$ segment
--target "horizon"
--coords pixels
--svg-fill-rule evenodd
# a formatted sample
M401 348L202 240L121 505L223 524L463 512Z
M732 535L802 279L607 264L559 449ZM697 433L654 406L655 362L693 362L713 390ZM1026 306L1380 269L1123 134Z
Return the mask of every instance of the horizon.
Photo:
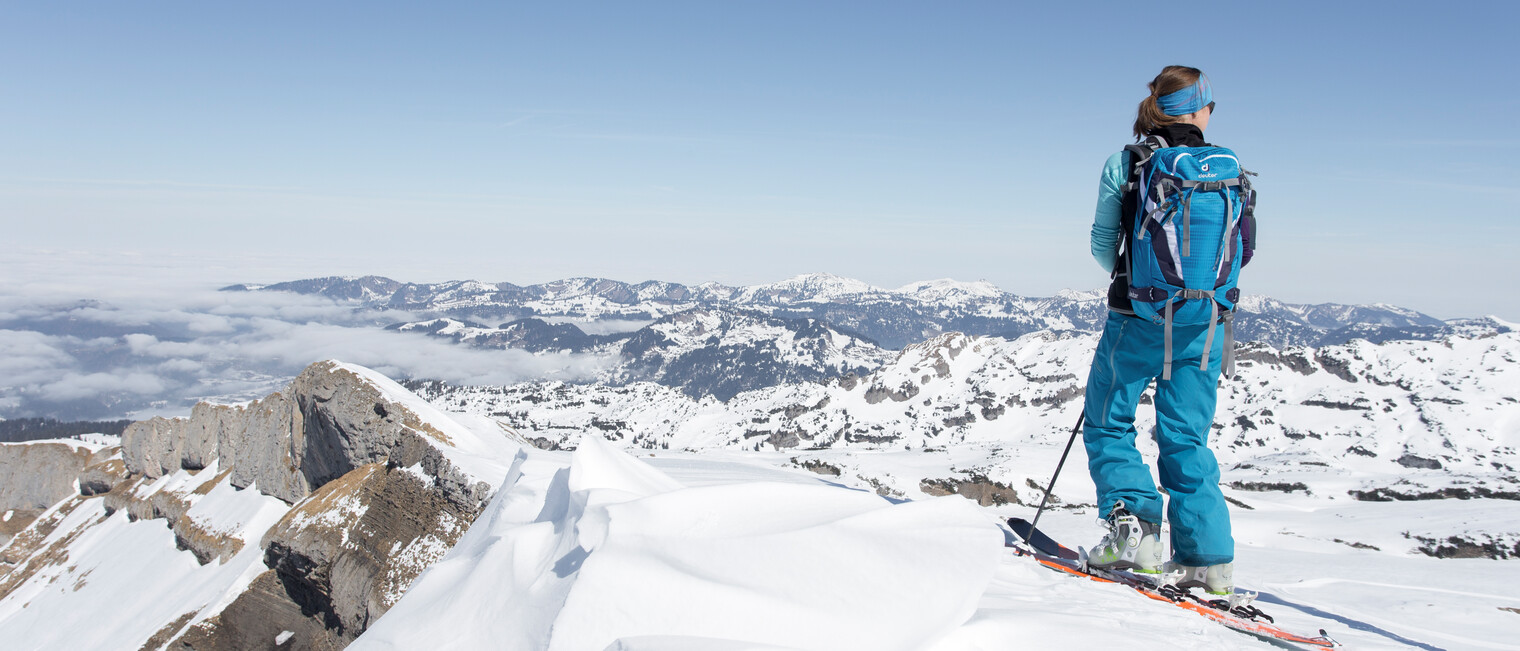
M1230 34L1228 48L1161 38L1129 57L1115 57L1147 10L1127 3L1026 7L981 1L936 8L911 3L714 5L674 2L515 7L373 3L363 8L94 3L0 7L0 56L14 62L0 119L9 129L0 156L0 207L8 229L0 257L40 257L59 251L111 258L213 257L227 282L276 282L327 275L380 275L417 282L483 276L530 284L576 276L753 285L819 268L885 288L924 278L978 278L1025 296L1106 285L1108 279L1087 252L1097 177L1106 157L1124 145L1146 83L1166 64L1196 65L1209 74L1219 104L1207 134L1259 172L1261 243L1241 289L1296 304L1390 304L1446 319L1491 315L1520 321L1520 294L1508 288L1508 261L1520 239L1520 174L1508 153L1520 140L1520 88L1505 49L1520 4L1473 2L1463 11L1414 3L1384 3L1377 10L1302 2L1226 7L1194 18L1199 33ZM56 276L63 262L0 270ZM1426 83L1473 90L1463 96L1424 90ZM178 273L205 278L206 266L192 259Z
M136 253L101 253L75 250L65 251L30 252L0 251L0 278L0 298L21 299L45 294L60 297L58 302L96 300L107 302L124 299L136 301L157 296L170 297L179 292L220 291L241 285L262 287L284 283L333 278L352 279L375 277L413 285L438 285L456 282L506 283L524 287L581 279L609 280L630 285L652 282L671 283L691 287L713 284L736 289L778 284L818 275L863 283L875 290L895 293L913 284L948 281L964 285L986 282L1004 293L1023 298L1051 298L1065 293L1106 295L1107 284L1084 288L1062 287L1048 293L1025 292L986 278L967 280L952 277L920 278L889 286L832 271L799 272L778 279L760 279L755 282L732 283L712 278L690 281L654 277L631 280L608 276L582 274L528 281L480 276L442 277L423 279L380 273L321 273L315 268L286 258L260 257L242 261L242 265L228 265L219 257L156 255ZM1361 302L1345 300L1301 301L1257 291L1242 291L1242 298L1258 297L1298 306L1346 306L1389 307L1408 310L1443 321L1494 318L1507 323L1520 322L1493 311L1454 315L1433 313L1415 306L1389 302ZM256 280L237 275L246 268Z

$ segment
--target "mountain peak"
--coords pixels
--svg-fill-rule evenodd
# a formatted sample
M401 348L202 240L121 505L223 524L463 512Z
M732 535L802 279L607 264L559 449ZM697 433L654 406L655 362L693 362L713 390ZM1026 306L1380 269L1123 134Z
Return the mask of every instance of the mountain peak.
M912 282L897 289L893 293L910 296L927 302L950 301L960 299L993 299L1001 297L1006 293L997 286L986 280L971 282L958 281L950 278Z
M792 277L776 283L763 284L744 287L735 299L741 301L753 301L765 303L792 303L816 301L827 301L848 296L866 294L885 293L882 289L861 281L826 273L810 273Z
M1083 290L1061 289L1054 295L1058 298L1075 301L1084 301L1101 299L1106 298L1107 293L1106 290Z

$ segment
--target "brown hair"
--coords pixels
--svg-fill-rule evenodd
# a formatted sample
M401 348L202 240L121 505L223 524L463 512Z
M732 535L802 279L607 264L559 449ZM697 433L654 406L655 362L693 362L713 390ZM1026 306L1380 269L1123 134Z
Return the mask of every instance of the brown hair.
M1157 101L1159 97L1188 88L1197 82L1202 73L1198 68L1174 65L1165 67L1148 85L1151 94L1140 102L1133 130L1137 141L1143 140L1152 130L1178 122L1178 117L1164 114Z

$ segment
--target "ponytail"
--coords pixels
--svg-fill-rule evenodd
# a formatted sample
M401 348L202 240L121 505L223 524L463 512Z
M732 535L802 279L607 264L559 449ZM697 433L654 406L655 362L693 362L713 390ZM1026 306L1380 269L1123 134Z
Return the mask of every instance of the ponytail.
M1179 122L1179 117L1168 115L1160 108L1158 98L1188 87L1198 82L1202 72L1196 68L1175 65L1166 67L1148 85L1150 93L1138 106L1136 120L1132 129L1138 143L1152 132L1165 126Z

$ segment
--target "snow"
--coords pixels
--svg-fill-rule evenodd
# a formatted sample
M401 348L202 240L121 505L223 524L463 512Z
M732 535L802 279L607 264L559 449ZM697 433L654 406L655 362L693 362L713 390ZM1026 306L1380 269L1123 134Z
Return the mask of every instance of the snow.
M953 304L980 299L995 299L1003 297L1006 293L995 285L987 281L965 282L946 278L934 280L914 282L894 290L895 294L908 296L925 302Z
M97 452L113 445L119 445L119 437L101 434L89 434L76 438L70 437L66 438L44 439L16 442L0 442L0 446L25 446L39 444L62 444L77 450L84 450L92 452Z
M885 290L861 281L826 273L812 273L799 275L774 283L747 286L740 289L731 300L742 303L747 302L785 304L812 302L828 302L847 297L874 294L885 294Z
M276 646L281 646L287 642L290 638L294 636L294 631L283 631L278 635L276 636L275 641Z
M948 334L912 347L855 386L802 384L740 394L727 403L692 399L660 386L584 387L554 384L446 396L469 414L445 412L369 369L342 364L445 435L437 445L453 463L499 489L475 522L445 521L439 527L465 533L451 550L430 534L390 550L412 567L440 558L401 595L399 586L377 597L396 604L355 643L354 649L491 648L606 651L910 649L960 651L1026 646L1072 648L1138 645L1212 650L1264 648L1262 643L1133 592L1051 572L1005 550L998 522L1009 516L1029 517L1075 419L1093 335L1045 332L1012 341ZM1520 501L1480 496L1515 491L1520 442L1520 332L1374 344L1364 341L1318 349L1257 349L1221 392L1219 428L1213 436L1232 510L1237 580L1285 629L1329 634L1356 649L1519 648L1512 635L1520 619L1520 559L1430 558L1436 548L1520 551ZM70 514L48 539L65 544L68 557L0 600L0 639L23 641L18 648L137 648L148 635L188 612L190 625L221 610L263 568L258 541L288 506L220 480L216 464L198 473L180 471L137 487L139 498L164 490L191 504L185 515L201 528L246 542L233 559L199 566L161 521L129 522L121 512L106 518L97 498ZM1040 527L1068 545L1091 545L1102 535L1078 445ZM978 479L1005 485L1016 502L984 507L960 496L928 497L924 481ZM1412 493L1466 490L1474 499L1364 501L1352 493L1375 488ZM820 437L787 450L764 446L750 432L791 428ZM363 505L340 502L316 517L351 526ZM542 451L519 443L538 436L575 447L574 452ZM973 405L990 396L1008 410L995 420ZM870 390L914 390L911 399L867 398ZM526 412L521 434L492 413ZM1144 408L1136 425L1148 432L1155 418ZM959 426L937 426L968 413L977 417ZM896 435L885 443L843 435ZM1141 435L1140 449L1153 458L1154 442Z
M77 439L87 444L103 448L120 444L121 439L120 435L116 435L100 433L89 433L78 435Z
M1082 290L1062 289L1055 294L1056 298L1074 301L1095 301L1107 298L1107 290Z
M259 538L289 509L283 502L250 490L235 490L225 479L203 497L191 492L217 473L209 468L194 476L184 471L155 482L153 491L173 491L178 498L202 497L186 514L245 541L240 551L225 563L214 561L201 566L191 552L177 549L174 532L160 519L130 521L125 510L106 516L102 499L84 500L47 538L48 543L63 542L68 561L49 565L0 600L0 639L7 640L7 648L34 649L137 648L167 624L191 614L186 626L218 613L265 568Z
M1129 592L1051 572L1002 549L994 522L1008 515L1028 516L1030 507L979 508L957 496L896 503L809 473L775 467L784 454L713 451L633 457L598 437L587 437L573 454L523 451L499 495L448 555L420 577L402 600L354 644L356 649L416 649L451 635L451 648L734 650L918 649L948 651L1007 648L1010 639L1027 645L1085 648L1142 642L1184 649L1250 649L1261 644L1180 609ZM1339 502L1294 494L1248 494L1255 509L1235 511L1238 579L1286 629L1312 633L1323 627L1350 648L1516 648L1508 639L1520 598L1508 587L1520 579L1520 563L1482 559L1435 559L1408 552L1410 538L1431 531L1512 532L1520 518L1520 504L1503 500L1416 502ZM903 452L852 453L908 478L971 457L967 452ZM1072 545L1089 544L1100 536L1093 511L1057 509L1042 520L1042 528ZM809 454L838 460L831 450Z
M716 648L916 649L952 630L972 614L1003 552L1001 535L972 504L956 497L897 504L874 495L813 483L748 481L693 487L590 436L563 466L548 455L520 455L507 485L449 555L418 578L406 596L355 643L354 649L420 648L451 634L458 648L635 649L680 644L702 649L700 640L729 640Z

